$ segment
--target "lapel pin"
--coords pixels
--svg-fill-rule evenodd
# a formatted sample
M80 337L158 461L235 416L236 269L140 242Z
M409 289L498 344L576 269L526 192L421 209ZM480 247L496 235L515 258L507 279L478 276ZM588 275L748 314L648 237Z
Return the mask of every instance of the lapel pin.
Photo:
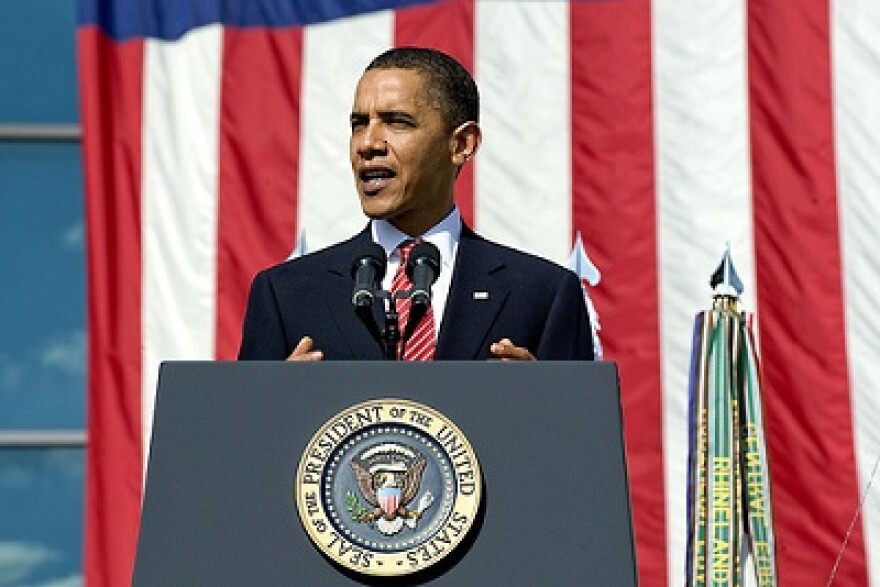
M473 299L476 300L488 300L489 298L489 292L485 291L477 291L473 292Z

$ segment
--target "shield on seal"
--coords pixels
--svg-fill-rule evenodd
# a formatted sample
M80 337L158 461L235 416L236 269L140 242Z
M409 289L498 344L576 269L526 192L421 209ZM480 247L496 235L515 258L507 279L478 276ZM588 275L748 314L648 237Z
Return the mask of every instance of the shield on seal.
M395 513L400 505L401 489L397 487L380 487L377 492L377 497L380 508L387 514L391 515Z

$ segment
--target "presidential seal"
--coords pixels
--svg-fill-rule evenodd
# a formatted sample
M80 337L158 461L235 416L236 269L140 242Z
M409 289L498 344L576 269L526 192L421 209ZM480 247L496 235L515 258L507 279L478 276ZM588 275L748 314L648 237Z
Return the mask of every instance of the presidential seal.
M482 485L480 469L474 452L464 435L448 418L430 407L409 400L379 399L355 405L334 416L319 429L305 449L296 474L295 495L299 516L311 540L327 557L346 568L359 573L377 576L396 576L420 571L443 559L461 543L475 520L480 505Z

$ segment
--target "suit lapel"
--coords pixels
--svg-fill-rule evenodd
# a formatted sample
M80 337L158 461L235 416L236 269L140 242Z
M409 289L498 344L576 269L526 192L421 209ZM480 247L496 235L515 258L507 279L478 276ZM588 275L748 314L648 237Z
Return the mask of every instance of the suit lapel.
M438 338L436 358L467 360L485 356L487 347L492 341L487 340L488 333L505 303L510 291L509 275L503 262L491 253L492 248L465 225L463 228L444 316Z
M329 290L323 300L328 314L339 329L342 339L349 348L353 359L382 359L382 351L377 338L378 332L370 329L365 321L356 314L352 306L351 299L354 283L351 273L351 265L354 258L360 251L365 243L371 241L369 227L348 241L350 246L341 247L339 254L328 262L327 271L330 277L328 281ZM374 324L381 324L382 315L381 303L377 300L374 304Z

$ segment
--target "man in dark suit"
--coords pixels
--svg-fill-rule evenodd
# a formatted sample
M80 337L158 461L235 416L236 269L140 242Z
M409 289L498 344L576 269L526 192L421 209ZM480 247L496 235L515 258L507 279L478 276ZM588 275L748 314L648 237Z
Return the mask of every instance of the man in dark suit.
M388 253L388 270L382 287L389 290L401 260L401 243L414 239L430 242L440 250L441 268L430 307L412 338L424 335L432 345L428 356L437 359L593 359L590 324L579 281L572 272L543 259L487 241L463 225L454 203L453 186L462 166L476 153L481 141L478 91L472 78L456 60L435 50L402 47L383 53L368 66L358 84L351 115L350 157L356 186L363 212L372 220L366 229L347 241L263 271L254 278L244 324L240 359L383 359L383 347L375 329L352 309L352 263L366 242L377 242Z

